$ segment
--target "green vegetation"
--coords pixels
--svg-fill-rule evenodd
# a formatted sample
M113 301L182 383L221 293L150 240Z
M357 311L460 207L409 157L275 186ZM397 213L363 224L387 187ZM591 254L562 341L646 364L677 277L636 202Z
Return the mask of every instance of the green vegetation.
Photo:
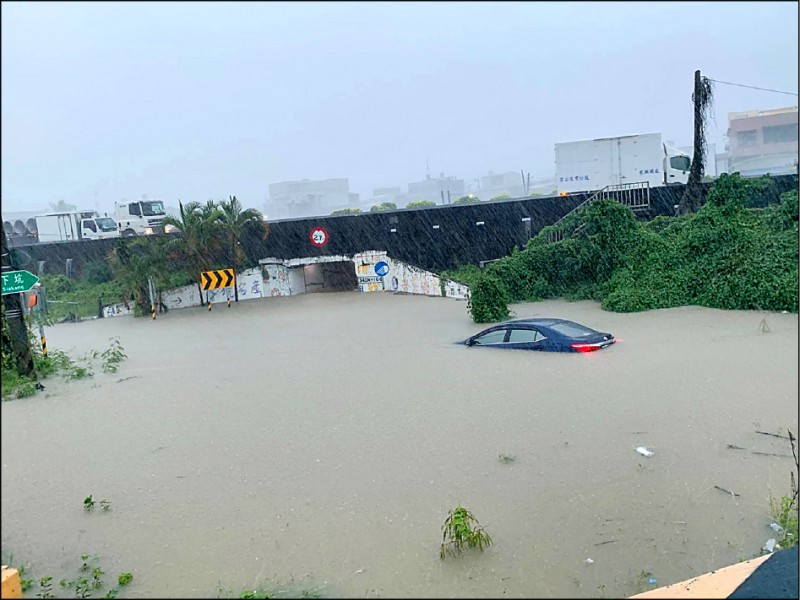
M219 205L219 218L218 225L221 229L226 242L228 255L230 259L230 267L234 268L234 273L239 273L242 264L246 261L246 255L241 246L241 239L243 235L250 227L261 228L262 238L266 239L269 234L269 230L264 223L262 214L257 209L244 209L236 196L230 196L228 201L222 201ZM234 286L234 299L238 302L238 287Z
M131 300L130 294L125 294L125 287L122 282L113 280L99 282L87 280L88 275L97 276L101 268L87 266L82 279L71 279L63 275L44 275L40 277L42 285L46 291L48 316L55 322L74 321L97 317L99 310L100 304L106 305Z
M480 199L476 196L471 194L469 195L463 196L452 202L453 205L473 204L480 203Z
M53 576L46 576L35 580L27 574L28 568L24 565L17 566L12 555L2 562L18 569L20 576L22 592L26 594L37 588L35 597L40 598L67 597L71 593L76 598L88 598L100 593L108 585L104 579L105 573L99 565L99 560L96 555L82 554L80 558L80 565L73 579L64 578L59 581L60 591L54 595L53 590ZM133 579L133 575L129 571L118 574L116 586L109 587L102 598L116 598L123 587L129 585Z
M84 268L83 279L88 282L94 284L102 284L111 281L114 275L113 272L107 263L103 261L94 261L87 264Z
M405 208L412 209L432 207L438 206L435 202L426 200L422 200L420 201L413 201L408 203Z
M501 321L508 319L510 314L507 307L509 299L502 282L498 277L487 275L479 278L471 289L467 304L467 308L476 323L483 323Z
M83 500L84 510L88 512L93 510L96 503L93 498L91 494ZM98 502L104 511L110 510L111 504L111 500L103 499Z
M465 547L470 548L478 547L481 551L492 544L492 538L479 523L472 513L464 507L459 506L450 511L442 527L443 534L440 549L440 559L444 560L448 553L453 556L461 554Z
M116 372L120 363L127 358L121 344L117 338L110 338L111 346L101 354L95 351L88 353L76 361L60 350L49 350L47 358L43 354L39 338L29 328L28 333L33 358L34 370L39 380L58 375L71 380L88 378L94 375L94 362L98 357L102 359L102 367L105 372ZM31 377L21 376L17 372L10 346L10 338L8 334L8 326L3 307L2 316L2 400L8 400L33 396L42 388L40 384Z
M735 175L721 175L709 192L706 203L697 213L678 217L659 217L645 224L638 223L630 209L612 200L597 201L567 217L560 227L566 234L562 241L550 243L549 236L559 228L546 226L526 247L476 273L473 266L446 274L450 278L472 286L468 308L475 322L484 323L508 318L507 303L562 297L570 300L589 299L599 301L604 309L619 312L631 312L696 304L712 308L798 312L798 191L783 193L780 203L754 209L769 178L747 180Z
M107 373L116 373L119 367L119 364L127 358L127 357L121 344L118 337L110 337L110 346L101 354L103 371Z
M374 205L370 208L370 212L380 212L390 210L396 210L397 208L396 204L392 202L384 202L378 205Z
M355 214L361 213L361 210L358 208L346 208L344 209L340 209L332 212L330 216L335 216Z
M510 199L511 197L510 195L506 193L501 193L503 194L500 194L490 198L490 201L496 201Z
M783 548L793 547L798 544L798 477L800 477L800 465L796 445L796 439L790 430L788 435L795 464L795 470L790 473L790 493L781 497L780 499L770 498L771 519L780 527L776 541Z

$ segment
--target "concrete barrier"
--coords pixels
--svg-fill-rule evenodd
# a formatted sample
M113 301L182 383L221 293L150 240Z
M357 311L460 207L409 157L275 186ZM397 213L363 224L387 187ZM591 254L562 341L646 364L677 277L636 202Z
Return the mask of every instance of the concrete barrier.
M2 585L0 595L1 599L13 599L22 598L21 582L18 570L14 568L6 566L2 566Z

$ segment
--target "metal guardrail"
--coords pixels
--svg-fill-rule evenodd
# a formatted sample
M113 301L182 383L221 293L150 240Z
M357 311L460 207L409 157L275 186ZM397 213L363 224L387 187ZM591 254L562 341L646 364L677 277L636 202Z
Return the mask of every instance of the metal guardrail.
M615 200L626 206L634 210L646 209L650 207L650 187L649 182L636 182L607 186L600 191L600 199L610 199Z
M635 211L650 208L650 185L648 181L609 185L597 191L585 201L556 221L553 225L558 227L569 217L595 201L609 199L617 201ZM547 242L551 243L562 241L568 234L562 227L549 233ZM583 226L581 224L572 234L583 230Z

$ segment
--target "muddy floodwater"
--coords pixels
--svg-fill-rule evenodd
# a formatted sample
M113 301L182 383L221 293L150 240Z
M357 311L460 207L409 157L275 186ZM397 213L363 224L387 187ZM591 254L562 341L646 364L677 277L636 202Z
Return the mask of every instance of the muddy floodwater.
M686 307L633 314L604 313L594 302L551 301L512 306L518 316L561 316L616 335L622 342L593 354L554 354L461 347L452 343L484 328L470 321L464 301L382 294L335 293L242 302L229 308L172 310L155 321L125 317L54 326L48 333L48 346L78 355L108 347L109 336L118 336L129 358L117 372L79 381L45 380L46 391L35 397L2 403L2 548L36 577L73 575L81 553L96 554L108 575L131 570L135 581L123 592L126 597L215 597L224 591L295 584L337 597L589 597L626 595L671 583L755 556L770 536L769 496L788 493L793 461L788 440L756 433L798 431L798 315ZM449 509L460 504L470 509L494 538L491 548L440 561L441 527ZM112 501L111 511L84 512L82 502L88 494ZM655 452L651 458L636 453L639 445Z

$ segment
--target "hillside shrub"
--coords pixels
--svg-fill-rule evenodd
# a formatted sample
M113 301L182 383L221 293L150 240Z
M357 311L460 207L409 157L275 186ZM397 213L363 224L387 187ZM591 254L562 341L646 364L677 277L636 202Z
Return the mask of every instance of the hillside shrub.
M474 285L467 304L467 308L476 323L484 323L504 320L509 317L508 305L509 299L502 281L494 275L483 274Z
M87 264L84 269L83 278L87 282L95 284L101 284L111 281L113 277L113 273L109 265L104 261L94 261Z
M547 226L521 250L488 266L484 273L492 282L480 278L472 287L471 301L481 322L506 318L507 310L500 309L504 297L511 302L536 301L549 298L588 299L599 301L605 310L628 312L688 305L697 305L724 309L786 311L798 312L798 192L793 191L782 194L780 201L759 209L767 202L761 196L770 186L770 178L744 179L736 175L722 175L709 192L706 203L697 213L680 217L661 217L640 225L630 209L612 200L598 201L570 215L559 226L567 235L561 242L548 243L548 235L557 228Z

